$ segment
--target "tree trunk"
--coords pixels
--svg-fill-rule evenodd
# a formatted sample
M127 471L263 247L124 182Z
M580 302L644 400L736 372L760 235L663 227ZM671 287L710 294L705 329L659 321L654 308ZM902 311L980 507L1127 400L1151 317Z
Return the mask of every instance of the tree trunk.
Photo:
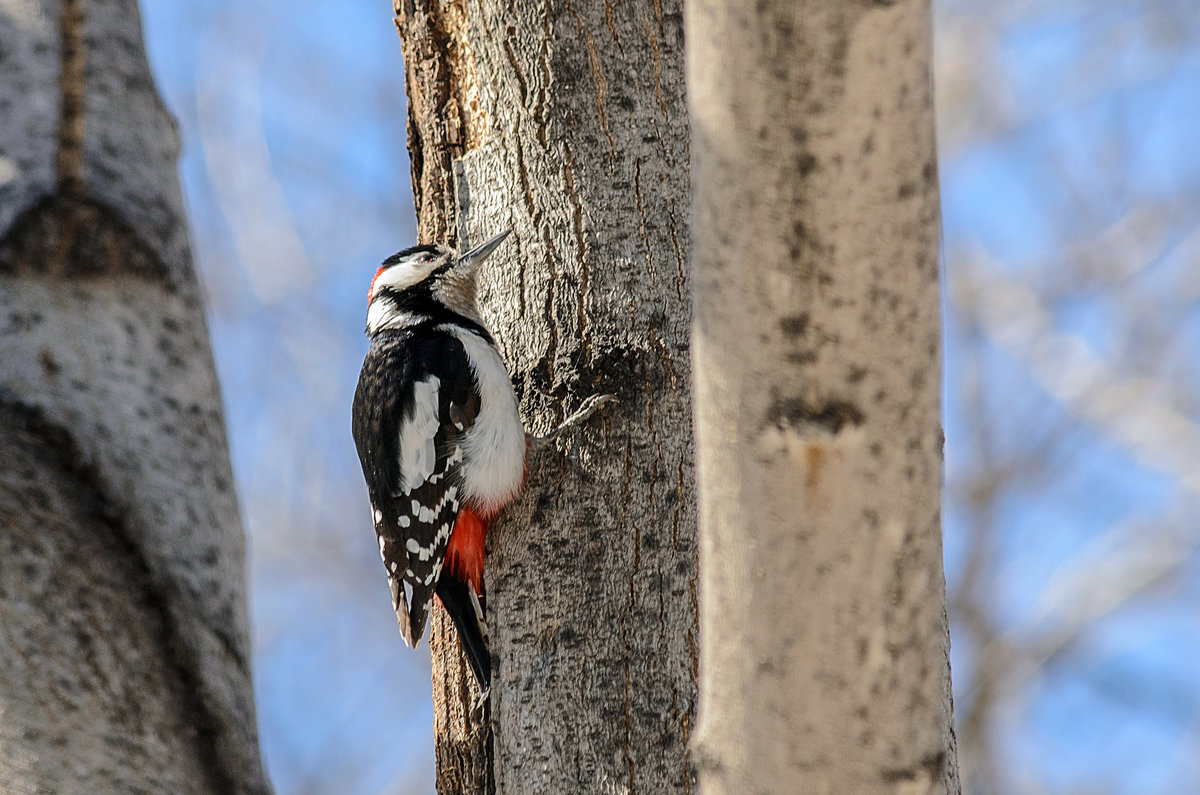
M486 587L496 675L490 702L490 727L471 720L471 692L444 616L437 619L432 637L439 792L688 792L692 782L687 748L694 715L697 642L694 494L690 418L687 131L682 68L682 20L678 1L614 5L599 0L443 2L398 0L397 21L404 49L409 93L409 141L421 238L466 244L511 226L516 234L484 267L480 303L506 357L530 431L544 432L593 392L613 392L622 400L578 436L573 457L570 442L531 461L525 495L490 532Z
M689 96L693 148L696 315L693 337L702 550L701 725L695 739L701 788L708 793L903 793L957 791L939 509L941 466L937 168L929 61L930 24L927 0L859 4L825 0L694 0L687 13Z
M13 792L267 792L256 741L244 588L243 543L217 386L197 284L192 271L176 173L177 133L156 92L144 54L136 3L131 0L0 0L0 173L0 521L0 782Z

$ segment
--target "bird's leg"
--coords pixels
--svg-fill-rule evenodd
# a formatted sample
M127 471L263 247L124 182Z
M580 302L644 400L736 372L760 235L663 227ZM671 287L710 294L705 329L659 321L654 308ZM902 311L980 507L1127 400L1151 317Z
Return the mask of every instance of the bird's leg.
M617 396L610 394L594 394L585 400L578 409L555 428L543 436L528 435L527 440L530 451L535 452L541 449L564 433L570 432L577 428L589 419L606 404L618 401Z

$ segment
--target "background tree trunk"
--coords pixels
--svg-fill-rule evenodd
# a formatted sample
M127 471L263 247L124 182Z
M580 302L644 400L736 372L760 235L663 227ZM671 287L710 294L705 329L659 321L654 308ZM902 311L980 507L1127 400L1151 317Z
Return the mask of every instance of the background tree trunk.
M598 0L464 3L397 0L397 19L405 54L409 99L409 142L421 238L467 244L510 226L516 233L484 267L480 303L510 368L529 430L543 433L592 392L615 392L622 401L579 435L576 462L560 451L548 451L531 463L525 495L491 532L486 585L497 679L490 698L491 747L486 728L468 718L472 697L448 622L437 610L432 641L440 792L676 792L692 787L687 747L694 715L697 642L694 500L690 419L687 130L682 67L682 22L679 2L610 5Z
M159 101L144 55L137 6L133 0L0 0L0 294L0 685L0 782L15 792L267 792L257 747L250 675L242 538L219 397L199 291L191 266L175 164L179 146L172 121Z
M701 787L709 793L794 792L957 792L939 510L941 463L937 172L930 72L930 20L927 0L872 4L801 0L748 3L731 0L697 0L688 4L688 66L693 149L696 318L693 337L702 549L701 724L696 739Z

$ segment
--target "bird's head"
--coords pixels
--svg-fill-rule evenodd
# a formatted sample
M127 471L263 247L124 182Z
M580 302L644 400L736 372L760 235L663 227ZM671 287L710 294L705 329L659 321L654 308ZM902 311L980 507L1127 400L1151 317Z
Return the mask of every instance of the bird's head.
M402 250L384 260L374 276L368 294L368 333L399 326L410 325L429 315L438 305L475 320L479 318L475 302L476 273L479 266L512 231L508 230L461 254L443 245L419 245Z

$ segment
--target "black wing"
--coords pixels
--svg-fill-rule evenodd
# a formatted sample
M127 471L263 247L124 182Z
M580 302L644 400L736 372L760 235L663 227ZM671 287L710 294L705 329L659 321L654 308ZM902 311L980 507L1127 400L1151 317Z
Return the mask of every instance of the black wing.
M448 335L431 331L403 331L376 336L365 359L355 396L353 433L369 492L380 550L387 572L400 629L407 643L414 647L422 635L442 567L446 547L457 516L460 498L461 437L473 424L481 402L462 343Z

